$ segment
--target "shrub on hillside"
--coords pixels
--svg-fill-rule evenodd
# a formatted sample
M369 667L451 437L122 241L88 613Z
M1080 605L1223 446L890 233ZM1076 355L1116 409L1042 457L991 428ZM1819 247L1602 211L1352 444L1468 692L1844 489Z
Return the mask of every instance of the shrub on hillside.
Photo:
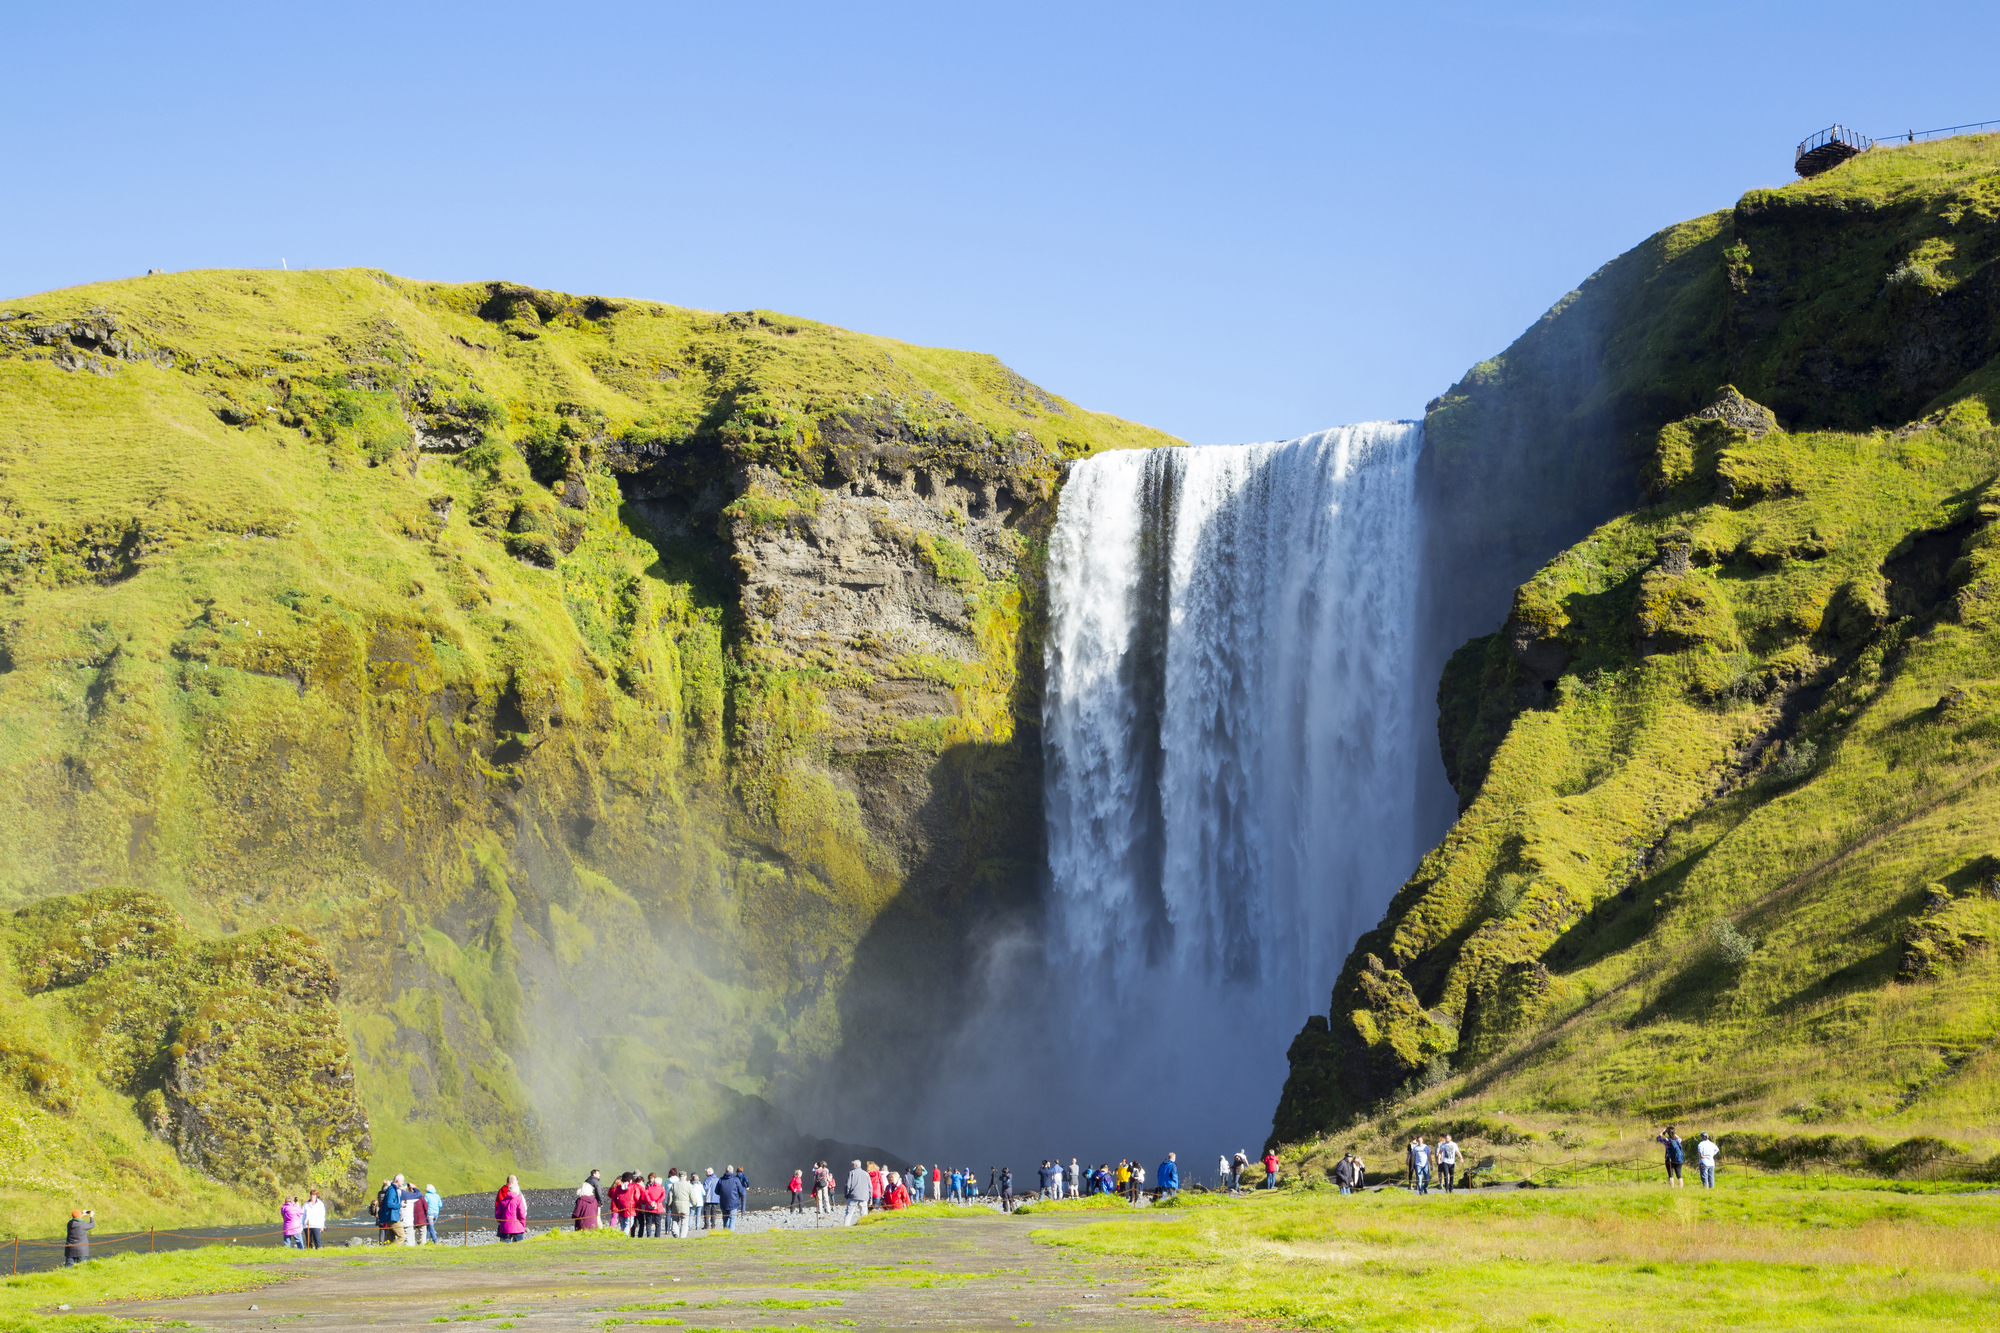
M1732 966L1739 966L1748 962L1758 947L1757 938L1745 934L1725 918L1718 917L1712 923L1711 929L1719 955Z

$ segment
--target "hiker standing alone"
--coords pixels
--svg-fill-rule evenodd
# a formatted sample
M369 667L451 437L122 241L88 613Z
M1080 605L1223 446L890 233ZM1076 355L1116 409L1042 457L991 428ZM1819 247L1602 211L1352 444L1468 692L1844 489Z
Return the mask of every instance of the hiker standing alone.
M1701 1183L1704 1188L1711 1189L1715 1188L1715 1163L1720 1150L1717 1144L1705 1131L1700 1134L1697 1146L1698 1166Z
M63 1264L65 1268L86 1262L89 1257L89 1232L95 1227L94 1210L74 1210L67 1226Z

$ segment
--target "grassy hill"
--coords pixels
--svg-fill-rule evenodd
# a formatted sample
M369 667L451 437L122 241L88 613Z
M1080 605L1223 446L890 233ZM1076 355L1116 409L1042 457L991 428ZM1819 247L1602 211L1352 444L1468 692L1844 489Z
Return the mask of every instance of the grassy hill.
M1467 493L1506 490L1502 440L1598 441L1597 464L1637 492L1638 505L1587 533L1516 589L1505 625L1453 655L1440 689L1440 738L1462 814L1348 960L1325 1016L1301 1032L1273 1134L1310 1162L1352 1140L1387 1145L1416 1126L1456 1124L1485 1150L1535 1140L1581 1159L1620 1156L1637 1127L1671 1121L1734 1135L1728 1149L1770 1164L1983 1172L2000 1135L2000 628L1994 560L2000 490L2000 136L1888 149L1669 231L1617 262L1433 406L1429 428Z
M515 1169L568 1172L550 1142L621 1165L707 1151L789 1158L811 1145L775 1106L871 1031L898 994L868 987L857 950L962 924L1019 899L1036 854L1035 704L1033 563L1053 486L1067 457L1168 438L1044 393L989 356L911 346L762 311L717 314L491 283L450 286L356 271L163 274L0 302L0 901L23 939L51 896L129 887L196 952L298 931L337 978L338 1028L316 1069L351 1067L379 1174L407 1168L450 1189ZM216 1216L256 1210L313 1174L351 1199L361 1186L354 1137L301 1156L204 1158L147 1098L172 1100L177 1054L120 1064L99 1046L100 1009L34 982L32 942L0 977L10 1054L0 1064L0 1225L46 1232L74 1199L121 1227L150 1207L117 1179L140 1170L183 1205ZM317 1077L251 1024L234 1050L252 1076L263 1052L278 1106ZM197 968L148 972L167 1020L184 1023L207 1002ZM253 1134L278 1134L279 1110L239 1104ZM68 1095L36 1082L55 1066L76 1071Z

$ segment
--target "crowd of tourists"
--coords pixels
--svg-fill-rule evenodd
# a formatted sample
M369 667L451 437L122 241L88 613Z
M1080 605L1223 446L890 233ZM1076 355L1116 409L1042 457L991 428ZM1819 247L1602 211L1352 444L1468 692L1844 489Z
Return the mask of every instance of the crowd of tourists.
M792 1172L788 1180L789 1212L854 1223L873 1211L905 1209L920 1203L997 1206L1009 1212L1023 1199L1056 1200L1112 1195L1134 1203L1169 1199L1183 1187L1178 1154L1170 1152L1152 1174L1136 1159L1086 1166L1078 1158L1041 1160L1032 1194L1020 1188L1010 1167L990 1167L983 1184L976 1169L938 1164L898 1170L856 1158L839 1174L825 1161ZM685 1239L699 1232L734 1231L747 1207L750 1184L747 1172L732 1164L722 1169L671 1168L662 1173L625 1171L609 1182L594 1168L576 1189L569 1220L578 1231L611 1228L632 1237ZM384 1182L369 1209L386 1244L435 1244L444 1202L432 1184L419 1189L399 1173ZM1414 1135L1406 1148L1404 1186L1426 1196L1435 1182L1448 1195L1461 1186L1462 1150L1447 1131L1435 1139ZM318 1249L326 1220L326 1206L315 1189L304 1198L288 1197L280 1208L286 1246ZM510 1175L494 1197L493 1214L499 1241L520 1241L528 1230L528 1205L517 1178ZM1233 1193L1244 1189L1254 1163L1245 1151L1217 1156L1218 1187ZM1369 1185L1368 1166L1350 1149L1329 1173L1342 1195ZM1678 1186L1689 1149L1670 1125L1655 1138L1663 1146L1668 1184ZM1704 1132L1694 1146L1702 1184L1713 1189L1718 1145ZM1258 1188L1273 1189L1281 1184L1280 1160L1267 1149ZM80 1215L71 1226L87 1230L90 1221Z
M386 1244L437 1244L436 1224L443 1212L443 1199L433 1184L419 1189L400 1172L384 1182L368 1208ZM325 1220L325 1206L315 1189L302 1204L289 1199L281 1214L285 1219L286 1245L318 1249ZM297 1223L304 1236L301 1242L294 1242L294 1219L289 1209L295 1206L303 1212Z

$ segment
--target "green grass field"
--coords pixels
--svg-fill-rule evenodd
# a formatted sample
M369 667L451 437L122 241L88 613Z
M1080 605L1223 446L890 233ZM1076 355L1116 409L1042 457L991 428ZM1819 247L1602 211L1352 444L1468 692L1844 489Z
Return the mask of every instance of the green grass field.
M631 1242L609 1233L539 1237L520 1247L337 1250L317 1255L260 1252L256 1265L226 1249L101 1260L77 1270L12 1278L0 1290L0 1330L99 1333L181 1320L200 1325L224 1308L216 1302L163 1305L159 1299L268 1288L253 1298L270 1322L332 1328L379 1318L383 1310L341 1309L341 1295L386 1301L410 1325L474 1321L497 1327L603 1327L672 1321L690 1328L1163 1327L1160 1314L1279 1327L1435 1330L1656 1330L1712 1328L1867 1331L1989 1329L2000 1319L2000 1196L1845 1178L1725 1173L1715 1192L1643 1183L1547 1190L1478 1190L1418 1197L1396 1188L1344 1197L1326 1189L1289 1189L1234 1198L1188 1195L1163 1208L1046 1206L1010 1219L983 1210L931 1208L878 1216L859 1227L732 1236L686 1244Z
M1636 1184L1544 1191L1484 1190L1418 1197L1398 1188L1346 1197L1324 1191L1280 1191L1243 1201L1186 1198L1168 1217L1145 1212L1040 1237L1087 1254L1157 1262L1153 1293L1202 1316L1269 1320L1281 1327L1437 1330L1618 1329L1621 1333L1699 1327L1842 1330L1991 1329L2000 1316L2000 1197L1882 1190L1846 1180L1803 1186L1794 1180L1738 1176L1715 1191Z

